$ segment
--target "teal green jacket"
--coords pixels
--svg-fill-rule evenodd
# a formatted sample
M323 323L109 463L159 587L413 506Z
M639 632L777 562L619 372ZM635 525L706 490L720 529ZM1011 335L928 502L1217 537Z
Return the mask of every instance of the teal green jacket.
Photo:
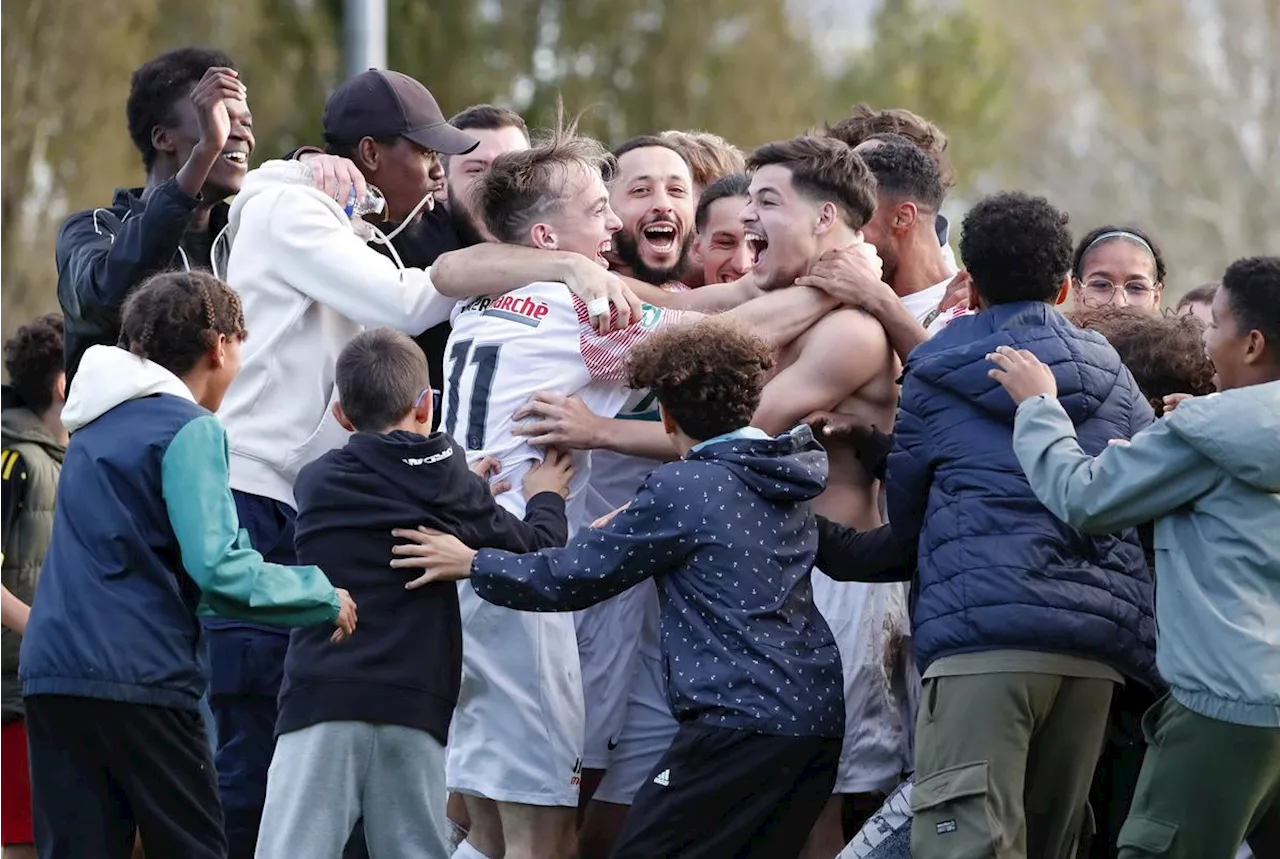
M206 684L198 611L288 627L333 623L339 612L338 594L319 568L281 566L265 562L240 529L228 481L228 437L217 418L195 402L186 386L167 370L114 347L94 346L86 352L62 417L72 434L61 475L51 540L22 647L20 671L24 695L68 695L195 710Z
M1055 399L1039 397L1022 402L1016 417L1013 447L1039 501L1063 520L1086 533L1108 533L1155 519L1157 665L1175 700L1203 716L1243 725L1280 727L1280 381L1184 401L1173 414L1133 437L1130 444L1112 446L1094 459L1081 452L1071 422Z

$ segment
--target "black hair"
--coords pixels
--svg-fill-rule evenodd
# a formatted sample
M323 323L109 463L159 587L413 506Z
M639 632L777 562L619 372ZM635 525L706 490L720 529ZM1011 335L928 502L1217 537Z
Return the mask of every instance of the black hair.
M359 148L363 138L355 141L336 143L325 143L325 153L345 158L360 166ZM382 138L374 138L375 142L382 148L391 148L406 139L398 135L388 137Z
M347 418L358 431L382 432L398 423L415 405L417 399L429 384L429 370L424 353L406 334L389 328L379 328L363 332L350 341L341 352L336 362L335 379L340 404Z
M179 101L188 98L193 88L210 68L217 67L235 68L233 61L226 53L215 49L185 47L166 52L133 71L126 107L127 124L132 141L142 156L145 169L150 170L158 154L152 143L152 133L155 126L174 127L178 121L174 108Z
M1066 213L1054 208L1044 197L1033 197L1018 191L986 197L970 210L963 221L960 248L962 259L980 296L991 306L1019 301L1053 301L1060 291L1064 277L1070 269L1072 241Z
M745 174L741 173L733 173L725 176L715 181L704 190L699 199L695 215L695 230L700 233L706 226L709 216L711 207L717 200L736 197L748 197L751 179Z
M1257 330L1262 333L1274 364L1280 364L1280 257L1262 256L1237 260L1227 267L1220 287L1226 292L1228 305L1241 333Z
M945 192L936 163L920 148L909 142L902 143L885 141L880 145L859 154L876 178L880 194L903 198L927 207L936 213L944 198Z
M151 277L129 295L122 307L119 346L142 358L155 362L180 377L192 370L217 341L219 334L231 338L247 336L242 305L238 294L228 285L206 272L197 270L188 272L166 272Z
M1093 250L1098 239L1108 233L1130 233L1142 239L1150 250L1155 266L1155 282L1163 285L1166 275L1166 268L1164 258L1158 245L1147 233L1137 227L1129 226L1104 225L1089 231L1076 246L1072 259L1071 272L1077 280L1082 279L1088 254ZM1132 241L1121 236L1102 240L1096 247L1100 247L1113 241L1119 240Z
M64 330L63 317L57 313L49 313L20 326L14 336L4 342L4 363L11 387L24 406L39 415L49 410L54 398L53 386L64 368Z
M677 154L689 169L691 178L693 173L693 167L684 151L672 141L656 135L642 135L631 138L613 149L609 161L605 166L604 173L604 178L606 182L612 181L617 172L617 162L624 155L635 150L647 148L664 148Z

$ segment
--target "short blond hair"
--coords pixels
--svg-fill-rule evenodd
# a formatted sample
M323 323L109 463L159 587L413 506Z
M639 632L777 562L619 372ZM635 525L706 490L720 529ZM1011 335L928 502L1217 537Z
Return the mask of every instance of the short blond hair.
M700 189L704 189L726 175L745 172L745 155L738 147L718 135L700 131L689 132L669 129L658 136L676 148L690 165L693 179Z

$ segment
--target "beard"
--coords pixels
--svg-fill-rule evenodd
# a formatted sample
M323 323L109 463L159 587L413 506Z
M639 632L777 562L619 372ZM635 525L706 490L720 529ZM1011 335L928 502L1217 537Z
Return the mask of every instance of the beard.
M464 248L484 243L487 239L481 231L475 219L465 205L458 200L451 198L447 206L450 223Z
M691 232L681 244L676 263L669 268L654 268L645 263L640 254L637 239L630 231L622 230L615 233L613 237L613 251L620 263L630 269L634 277L643 282L659 286L679 281L689 269L694 236Z

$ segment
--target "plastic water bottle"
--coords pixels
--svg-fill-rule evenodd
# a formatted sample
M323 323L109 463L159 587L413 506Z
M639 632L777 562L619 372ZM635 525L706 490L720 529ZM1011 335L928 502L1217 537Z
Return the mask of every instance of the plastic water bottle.
M361 198L357 199L355 188L351 189L345 211L346 215L350 218L361 217L367 214L382 214L385 208L385 198L378 188L369 183L367 187L367 193Z

